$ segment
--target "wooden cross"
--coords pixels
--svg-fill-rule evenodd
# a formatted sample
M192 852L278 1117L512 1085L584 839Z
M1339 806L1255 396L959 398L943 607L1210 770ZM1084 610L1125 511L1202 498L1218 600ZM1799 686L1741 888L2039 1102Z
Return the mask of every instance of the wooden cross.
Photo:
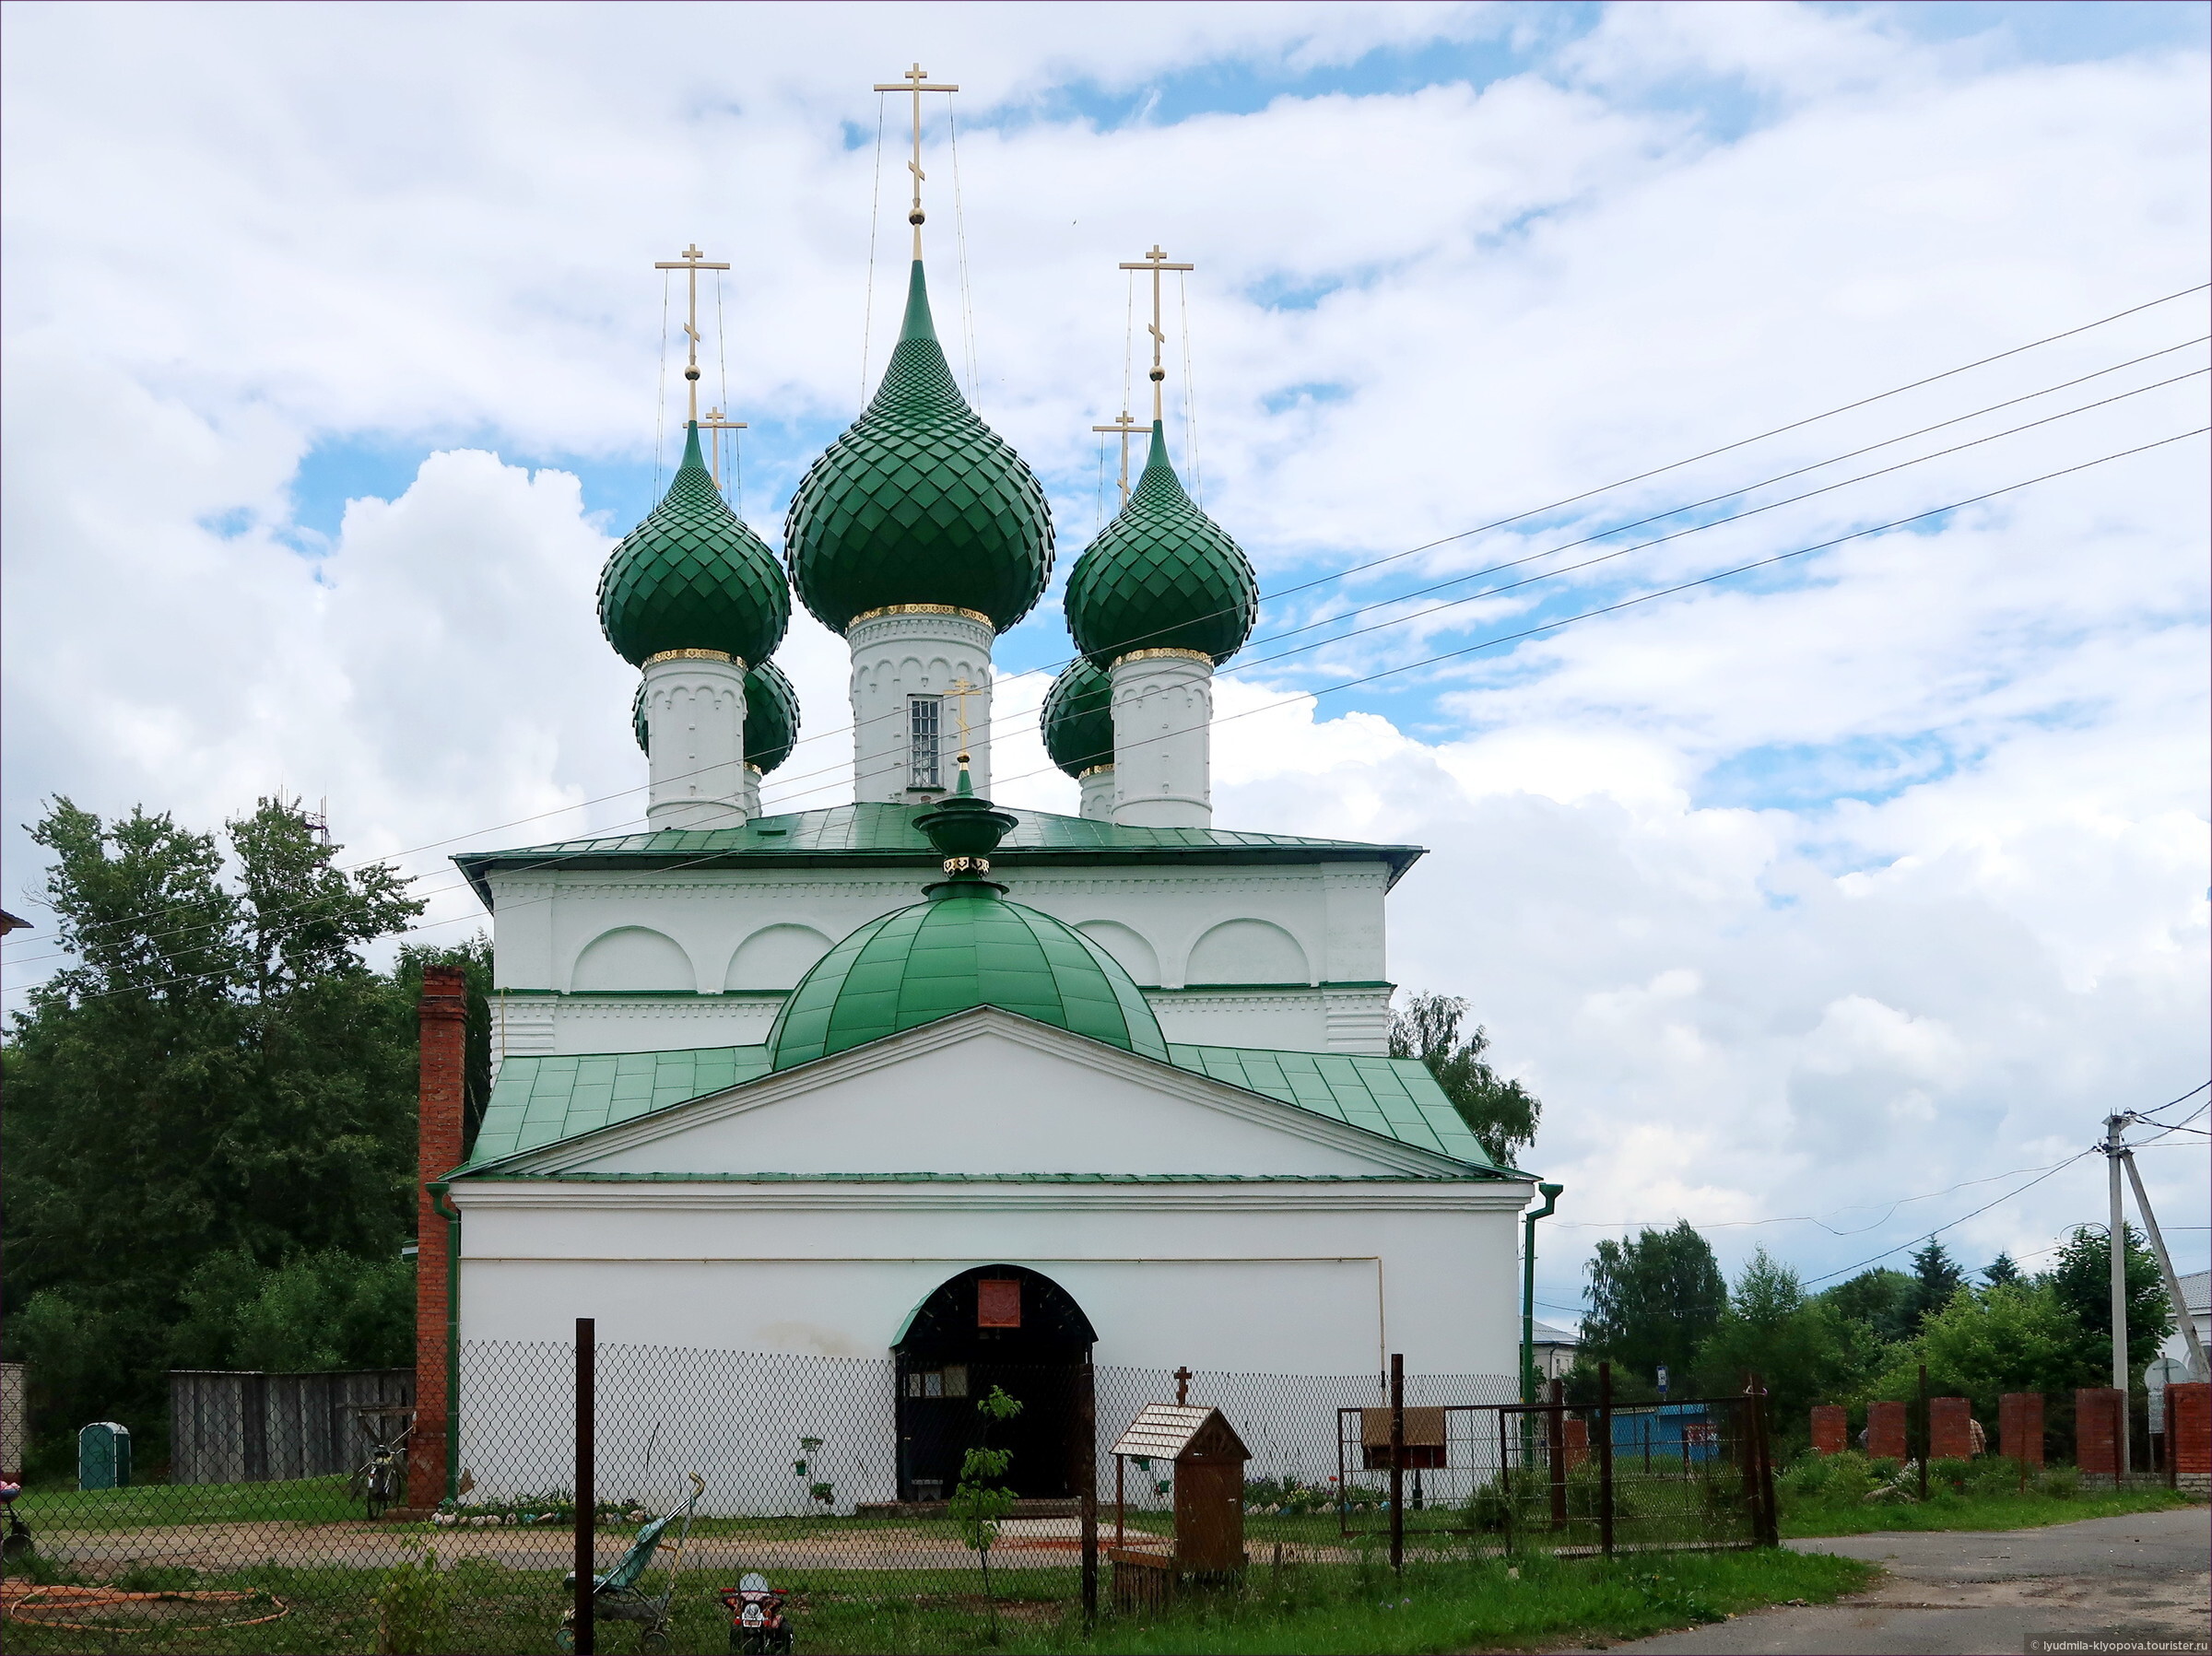
M665 270L682 268L688 271L688 294L686 328L688 357L685 373L688 393L688 420L696 423L699 417L698 385L700 374L697 360L699 344L697 276L700 270L724 271L732 267L726 263L706 261L694 242L676 261L655 262L654 267Z
M918 261L922 255L921 228L925 219L921 200L921 186L925 177L921 161L922 93L926 92L957 92L958 84L929 82L922 66L915 61L902 76L901 82L875 84L874 89L880 93L910 91L912 99L912 146L909 167L912 179L912 190L909 218L913 229L912 256Z
M1133 432L1140 428L1124 408L1113 423L1095 425L1090 429L1095 432L1119 432L1121 439L1118 483L1120 499L1123 505L1126 505L1129 490L1129 440Z
M1149 330L1153 342L1153 364L1149 374L1154 393L1154 421L1163 418L1163 385L1165 374L1162 359L1163 345L1161 274L1166 271L1190 272L1195 269L1194 264L1170 262L1157 242L1139 262L1122 262L1118 267L1129 271L1148 270L1152 275L1153 316Z
M1177 1406L1187 1406L1187 1395L1189 1381L1195 1376L1185 1367L1180 1367L1172 1373L1177 1384Z

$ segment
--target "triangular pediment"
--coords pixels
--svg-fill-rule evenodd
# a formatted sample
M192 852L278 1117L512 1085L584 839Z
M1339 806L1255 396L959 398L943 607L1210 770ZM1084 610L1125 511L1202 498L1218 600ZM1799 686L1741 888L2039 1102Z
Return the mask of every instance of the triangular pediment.
M982 1008L471 1170L480 1176L692 1177L896 1175L1203 1178L1428 1178L1468 1176L1465 1164L1214 1079L990 1007Z

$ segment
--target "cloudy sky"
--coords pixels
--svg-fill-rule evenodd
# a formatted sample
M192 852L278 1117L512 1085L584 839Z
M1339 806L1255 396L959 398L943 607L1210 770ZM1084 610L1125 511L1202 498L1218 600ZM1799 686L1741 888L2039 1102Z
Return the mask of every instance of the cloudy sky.
M2085 1146L2107 1110L2157 1107L2206 1080L2206 8L2192 5L425 6L8 5L6 18L5 902L37 921L40 859L22 828L56 793L111 813L142 801L206 826L277 790L327 802L350 854L397 856L432 900L424 935L454 939L479 922L444 856L634 822L644 775L626 726L631 675L596 633L595 570L665 477L680 383L665 368L665 260L691 241L734 264L709 315L707 388L743 419L742 509L774 541L792 482L855 410L893 332L903 255L901 106L868 90L914 60L963 89L930 112L931 269L941 328L979 405L1049 483L1065 570L1112 505L1111 457L1087 429L1123 405L1130 291L1116 264L1157 242L1198 270L1169 300L1176 453L1276 594L1219 699L1218 821L1430 846L1394 908L1393 977L1463 996L1547 1110L1533 1165L1569 1187L1542 1264L1540 1299L1571 1315L1588 1243L1626 1223L1690 1217L1733 1263L1762 1241L1817 1278L1963 1216ZM1054 593L1003 642L996 769L1009 804L1072 810L1029 725L1066 640ZM847 797L840 644L804 617L782 650L813 732L770 792L795 808ZM2041 1257L2067 1225L2102 1214L2101 1167L2083 1160L1945 1234L1966 1261ZM2184 1270L2206 1263L2205 1140L2181 1133L2142 1157ZM10 1004L53 960L35 931L6 948Z

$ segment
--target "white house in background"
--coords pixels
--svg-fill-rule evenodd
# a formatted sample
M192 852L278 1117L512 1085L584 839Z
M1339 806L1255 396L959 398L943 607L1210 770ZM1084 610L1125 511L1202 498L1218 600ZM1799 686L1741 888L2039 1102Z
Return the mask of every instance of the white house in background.
M2200 1346L2212 1353L2212 1270L2178 1275L2186 1315L2194 1324ZM2187 1362L2189 1357L2187 1340L2178 1325L2160 1348L2163 1355Z
M1534 1360L1538 1378L1546 1381L1565 1377L1574 1367L1580 1345L1579 1333L1537 1319L1533 1321L1533 1344Z
M687 458L659 508L614 550L600 586L604 630L643 675L634 715L651 771L647 831L458 857L496 928L495 1089L467 1161L441 1183L459 1218L457 1317L462 1342L561 1340L587 1314L605 1342L895 1360L898 1400L851 1401L845 1438L887 1447L841 1487L840 1504L941 1491L959 1445L924 1418L1003 1375L1013 1391L1080 1363L1374 1377L1398 1351L1415 1374L1509 1377L1517 1369L1516 1227L1533 1176L1491 1163L1420 1063L1389 1057L1384 900L1419 850L1217 828L1210 818L1210 677L1251 628L1256 589L1241 551L1182 492L1156 421L1150 462L1123 512L1076 564L1067 607L1081 658L1054 694L1046 733L1056 759L1083 783L1083 816L998 812L969 782L990 775L990 645L1041 595L1052 563L1050 515L1028 467L967 407L937 346L917 259L903 333L876 399L801 481L787 523L786 564L801 599L853 645L853 804L761 816L758 780L793 749L799 711L767 658L789 616L783 570L721 500L691 429ZM457 1461L485 1478L509 1400L463 1377ZM1014 1474L1024 1494L1065 1494L1067 1456L1027 1453Z

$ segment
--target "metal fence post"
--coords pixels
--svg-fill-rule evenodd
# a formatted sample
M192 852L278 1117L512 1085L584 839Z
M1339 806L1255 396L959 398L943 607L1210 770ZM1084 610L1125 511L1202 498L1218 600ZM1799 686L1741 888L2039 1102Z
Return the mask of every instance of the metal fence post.
M1615 1544L1615 1494L1614 1490L1612 1385L1609 1360L1599 1363L1598 1453L1600 1491L1599 1511L1601 1548L1605 1556L1611 1557Z
M1929 1482L1928 1462L1931 1445L1927 1371L1925 1363L1918 1366L1919 1442L1920 1446L1918 1489L1919 1498L1924 1503L1928 1497Z
M1392 1354L1390 1361L1390 1460L1391 1523L1390 1537L1391 1568L1402 1574L1404 1544L1404 1472L1405 1468L1404 1415L1404 1361L1402 1354Z
M1767 1546L1779 1546L1779 1517L1773 1475L1767 1392L1761 1377L1754 1371L1750 1402L1756 1443L1755 1464L1758 1486L1757 1499L1760 1544Z
M1081 1556L1081 1592L1085 1626L1095 1626L1098 1612L1099 1560L1095 1368L1087 1353L1077 1377L1077 1438L1081 1458L1079 1474Z
M1555 1531L1565 1531L1568 1521L1567 1486L1566 1475L1564 1381L1555 1378L1548 1384L1549 1398L1546 1415L1546 1440L1550 1497L1550 1527Z
M573 1650L580 1656L594 1656L595 1627L594 1618L595 1488L595 1319L578 1318L575 1326L575 1437L573 1566L574 1573Z

